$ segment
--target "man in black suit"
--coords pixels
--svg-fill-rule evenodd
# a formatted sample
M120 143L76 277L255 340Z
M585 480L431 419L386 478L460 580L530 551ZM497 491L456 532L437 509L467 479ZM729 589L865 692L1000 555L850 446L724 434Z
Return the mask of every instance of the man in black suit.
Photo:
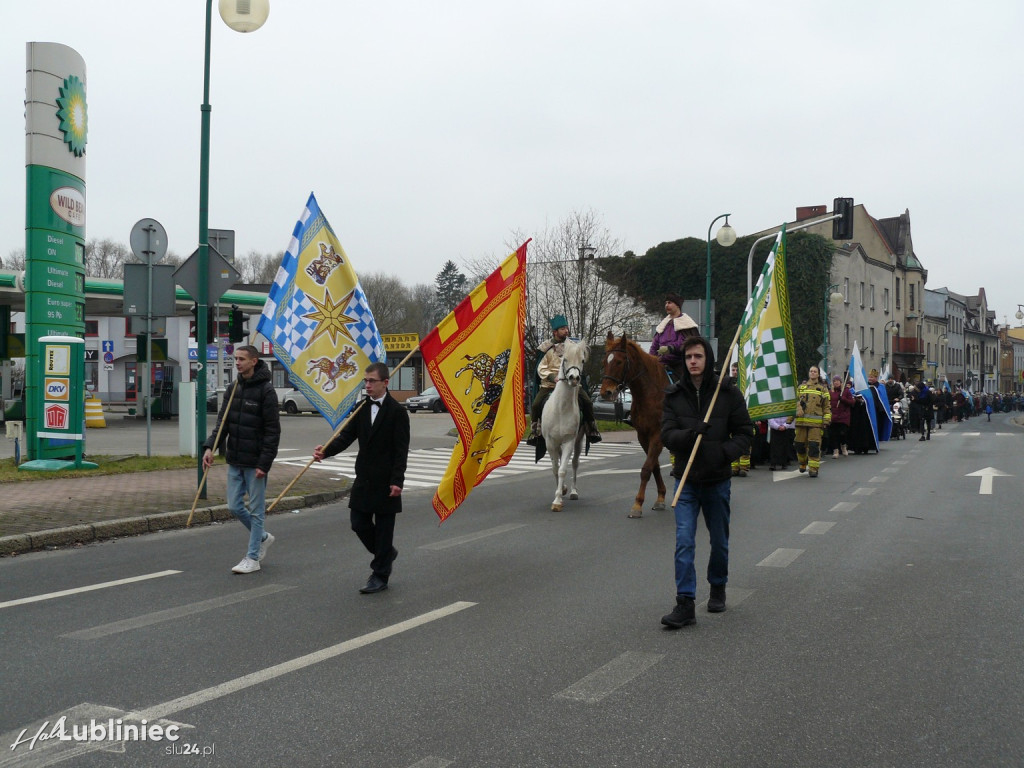
M355 466L356 477L351 489L349 505L352 529L373 557L371 564L372 574L360 593L371 594L386 590L394 561L399 553L392 543L396 516L401 510L401 496L410 442L410 423L408 413L388 392L389 370L385 363L373 363L366 368L364 382L367 397L359 411L326 446L317 446L312 454L316 462L339 453L358 439L359 445Z

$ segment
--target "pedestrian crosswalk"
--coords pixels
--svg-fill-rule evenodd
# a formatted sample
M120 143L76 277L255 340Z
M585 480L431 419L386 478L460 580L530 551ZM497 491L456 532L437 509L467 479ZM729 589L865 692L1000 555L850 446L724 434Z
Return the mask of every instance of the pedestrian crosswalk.
M405 488L436 488L449 464L452 452L450 448L414 449L409 454L405 479ZM508 465L490 472L489 478L509 477L539 471L550 472L551 466L550 459L546 455L539 463L534 461L535 449L521 442ZM586 464L633 454L641 460L643 453L638 444L604 442L591 447L589 455L580 457L580 469ZM313 463L309 470L332 472L338 477L354 477L356 452L354 448L318 463ZM283 458L279 456L275 463L292 466L305 466L312 456L291 456Z

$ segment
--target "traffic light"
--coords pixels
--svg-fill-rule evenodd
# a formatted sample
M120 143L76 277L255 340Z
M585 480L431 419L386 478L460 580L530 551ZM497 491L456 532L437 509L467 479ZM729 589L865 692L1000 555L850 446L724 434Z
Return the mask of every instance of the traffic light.
M141 333L136 335L136 361L140 363L148 362L147 351L148 351L147 334Z
M236 304L232 304L231 307L228 320L228 330L229 342L233 344L243 341L245 337L245 330L243 326L245 322L243 313Z
M217 337L217 325L215 313L215 307L208 307L207 312L206 339L206 343L210 344L214 343Z
M835 198L833 213L839 215L839 218L833 219L833 229L832 240L849 240L853 238L853 222L854 198Z

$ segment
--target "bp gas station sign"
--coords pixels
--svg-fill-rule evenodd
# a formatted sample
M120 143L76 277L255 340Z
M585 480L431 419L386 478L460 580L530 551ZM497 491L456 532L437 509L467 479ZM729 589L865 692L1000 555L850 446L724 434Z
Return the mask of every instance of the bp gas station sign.
M85 156L87 137L86 75L84 61L74 49L55 43L29 43L27 49L26 122L26 179L27 185L25 306L26 314L26 446L30 466L36 460L68 459L81 466L84 387L85 257L86 213Z

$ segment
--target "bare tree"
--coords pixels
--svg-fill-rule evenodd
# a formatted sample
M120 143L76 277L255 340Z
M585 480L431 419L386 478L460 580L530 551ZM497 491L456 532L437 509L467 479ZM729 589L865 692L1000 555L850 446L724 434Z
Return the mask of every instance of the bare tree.
M276 255L268 253L260 253L251 249L245 256L236 259L234 266L242 274L242 282L246 284L264 284L272 282L283 259L285 252L280 252Z
M124 263L129 259L130 252L124 244L116 242L108 238L101 240L93 239L86 244L85 251L85 274L95 277L118 279L122 279Z
M405 331L418 333L422 337L431 331L443 317L442 317L437 304L435 287L427 284L416 284L409 291L409 299L408 312L405 324Z
M20 271L25 269L25 263L26 257L24 247L17 249L12 249L9 253L7 258L3 262L3 268L14 271Z
M593 344L601 343L609 330L619 333L624 330L649 327L653 319L645 309L599 276L598 260L620 256L622 244L601 224L594 210L572 212L553 227L548 227L534 236L528 248L527 279L527 348L533 349L550 334L549 318L561 314L567 318L572 335ZM514 232L512 247L517 247L527 238L522 232Z
M365 273L360 276L359 280L379 330L382 334L410 332L406 325L409 312L409 291L397 277L380 273Z

